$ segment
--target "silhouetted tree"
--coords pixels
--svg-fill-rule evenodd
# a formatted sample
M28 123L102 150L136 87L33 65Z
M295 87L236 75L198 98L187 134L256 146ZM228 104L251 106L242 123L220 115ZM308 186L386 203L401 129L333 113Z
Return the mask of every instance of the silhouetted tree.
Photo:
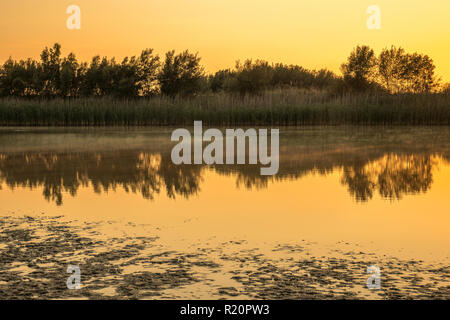
M440 89L445 92L435 74L435 66L432 59L425 55L416 53L408 54L401 48L383 49L377 59L373 50L367 46L358 46L351 53L346 62L341 67L343 78L326 69L309 70L297 65L271 64L267 61L246 59L243 63L237 62L234 69L220 70L213 75L205 76L198 54L193 54L186 51L176 55L174 51L167 52L162 66L159 56L154 54L152 49L143 50L139 56L125 57L120 63L113 58L94 56L89 64L77 62L75 54L71 53L66 57L61 57L61 46L57 43L43 50L38 61L31 59L16 61L10 58L0 66L0 96L31 97L69 97L110 96L126 98L148 97L156 94L171 96L190 96L205 92L219 92L247 94L259 94L266 90L290 88L325 90L331 94L341 94L346 91L359 92L424 93Z
M434 72L435 67L433 61L428 56L415 53L413 54L406 54L403 48L397 48L393 46L389 49L383 49L378 59L378 71L380 76L381 84L389 91L394 93L405 92L413 92L418 93L429 92L438 87L438 81L435 77Z
M311 71L296 65L286 65L279 63L270 65L267 61L259 60L253 61L249 59L243 63L237 62L234 70L221 70L215 73L215 75L209 77L209 82L211 91L216 92L220 91L233 92L238 92L243 95L248 94L258 94L268 89L287 88L297 88L308 89L312 88L323 89L331 89L335 87L340 80L334 73L328 70L324 69L317 71Z
M259 93L268 88L269 88L272 78L273 74L273 70L267 61L260 60L256 60L254 63L251 59L247 59L242 65L239 61L236 63L236 67L238 91L242 94L250 93L255 94Z
M143 96L149 96L154 94L159 91L158 84L158 69L160 66L160 60L159 56L153 54L153 49L147 49L143 50L138 60L137 67L137 71L138 89Z
M380 76L380 80L383 86L391 92L399 92L404 85L401 81L404 81L404 65L406 64L405 57L406 57L405 52L403 48L397 48L393 46L389 49L383 49L380 54L379 57L378 71Z
M436 78L434 73L435 67L433 60L426 55L416 53L407 55L406 64L404 67L404 74L406 82L407 91L411 92L418 93L430 92L436 88L437 88L439 82Z
M0 96L16 96L20 97L27 96L35 96L41 89L39 78L40 73L40 67L38 63L31 59L24 61L22 60L18 62L14 61L10 58L9 58L0 69Z
M312 81L312 87L319 89L328 89L329 91L336 92L340 91L343 85L342 81L343 80L338 77L331 71L326 69L320 69L320 70L312 72L313 76Z
M175 51L167 51L164 63L158 75L158 78L162 94L170 96L191 96L201 91L202 85L202 80L204 73L202 66L200 64L200 57L196 54L190 54L187 50L175 56Z
M52 48L46 48L42 51L41 56L42 72L42 76L40 80L43 82L42 91L43 96L52 96L59 94L60 88L60 78L61 56L61 45L56 42Z
M353 91L360 92L369 90L375 83L377 59L373 50L367 46L357 46L351 53L347 60L347 63L342 64L341 68L344 78L344 80L348 87Z
M70 53L67 58L64 58L61 64L60 79L60 88L62 97L70 96L72 97L77 96L79 89L79 74L78 76L79 69L79 65L74 54Z
M210 88L212 92L229 91L231 90L229 88L234 86L236 85L230 85L230 81L236 80L236 74L229 69L225 69L227 70L221 70L217 71L214 75L210 75L208 78L209 88Z
M313 84L314 80L314 74L300 66L296 66L292 65L288 66L280 63L278 63L273 66L273 77L271 81L272 86L281 88L286 87L306 88L310 88Z

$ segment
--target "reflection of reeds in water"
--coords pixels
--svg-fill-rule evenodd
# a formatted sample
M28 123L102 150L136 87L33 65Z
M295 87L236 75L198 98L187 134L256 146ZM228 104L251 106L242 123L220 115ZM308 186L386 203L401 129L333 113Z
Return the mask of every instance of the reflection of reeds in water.
M114 152L61 153L61 154L50 153L0 154L0 185L5 184L11 189L23 187L32 188L43 187L43 195L47 200L62 204L63 193L66 192L75 197L79 188L91 186L94 192L99 193L120 187L127 192L140 193L145 199L152 199L163 190L171 198L178 196L187 198L199 192L206 168L211 168L218 174L236 177L237 187L242 186L248 189L259 189L266 188L270 182L296 180L307 174L316 174L325 175L335 170L342 170L341 183L347 187L350 194L359 201L366 201L372 198L377 191L381 197L392 199L400 199L406 194L425 192L429 189L433 181L433 168L438 167L444 158L433 154L387 153L382 152L360 159L342 157L340 154L329 154L322 163L305 157L299 157L297 162L292 159L292 154L288 155L289 162L284 162L281 155L280 173L274 177L260 176L258 166L242 165L208 167L204 165L189 165L175 166L170 159L170 154L166 152L120 151Z

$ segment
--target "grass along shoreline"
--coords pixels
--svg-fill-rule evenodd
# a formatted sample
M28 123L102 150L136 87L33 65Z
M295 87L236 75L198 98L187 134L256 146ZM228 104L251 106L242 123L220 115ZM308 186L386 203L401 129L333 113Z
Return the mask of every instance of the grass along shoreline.
M163 97L143 98L129 100L105 97L97 98L58 99L43 100L12 98L0 99L0 126L141 126L190 125L195 120L202 120L205 125L321 125L450 125L450 94L444 93L381 95L366 94L332 95L322 91L289 89L267 91L260 95L243 96L227 94L206 94L187 99Z

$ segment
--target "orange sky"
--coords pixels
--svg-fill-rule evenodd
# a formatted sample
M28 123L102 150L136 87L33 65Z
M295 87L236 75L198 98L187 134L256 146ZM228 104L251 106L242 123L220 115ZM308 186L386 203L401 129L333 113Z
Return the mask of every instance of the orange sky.
M74 52L84 61L96 54L119 57L137 54L144 48L150 47L162 54L169 49L198 51L207 70L214 71L220 68L232 67L236 59L259 58L271 61L298 64L308 68L327 67L336 71L356 44L368 44L378 51L382 48L393 44L404 47L408 51L417 51L431 55L437 66L437 74L450 83L450 1L446 0L369 0L318 0L314 1L294 0L87 0L18 0L10 1L2 0L0 4L0 62L11 56L15 58L37 57L44 46L57 42L63 44L63 53ZM67 30L66 25L66 8L74 3L81 8L81 30ZM368 30L366 8L376 3L381 9L381 30Z

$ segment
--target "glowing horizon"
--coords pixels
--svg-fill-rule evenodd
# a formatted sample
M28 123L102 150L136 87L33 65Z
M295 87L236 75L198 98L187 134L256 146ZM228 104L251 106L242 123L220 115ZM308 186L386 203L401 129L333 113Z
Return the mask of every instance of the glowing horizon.
M446 82L450 82L450 62L448 58L450 50L450 2L444 3L437 0L425 2L417 0L392 2L387 0L379 0L376 4L381 8L381 30L369 30L365 24L369 16L365 10L374 3L370 1L350 0L340 3L333 0L323 0L310 3L294 0L271 1L267 0L189 0L171 0L159 1L131 0L126 2L117 0L98 0L94 2L86 0L41 0L39 6L32 0L21 0L13 2L1 2L0 7L0 42L2 46L0 57L1 64L11 56L15 59L38 58L43 48L57 42L62 45L64 55L74 51L80 61L88 61L96 55L120 58L139 54L144 48L153 48L159 56L172 49L179 51L188 49L199 54L207 72L214 72L220 69L232 68L237 60L249 58L300 65L309 69L327 68L339 74L339 68L355 45L364 44L371 46L378 54L381 49L392 45L404 47L407 52L418 52L429 55L436 64L436 75ZM70 30L66 28L67 7L74 4L81 8L81 30Z

